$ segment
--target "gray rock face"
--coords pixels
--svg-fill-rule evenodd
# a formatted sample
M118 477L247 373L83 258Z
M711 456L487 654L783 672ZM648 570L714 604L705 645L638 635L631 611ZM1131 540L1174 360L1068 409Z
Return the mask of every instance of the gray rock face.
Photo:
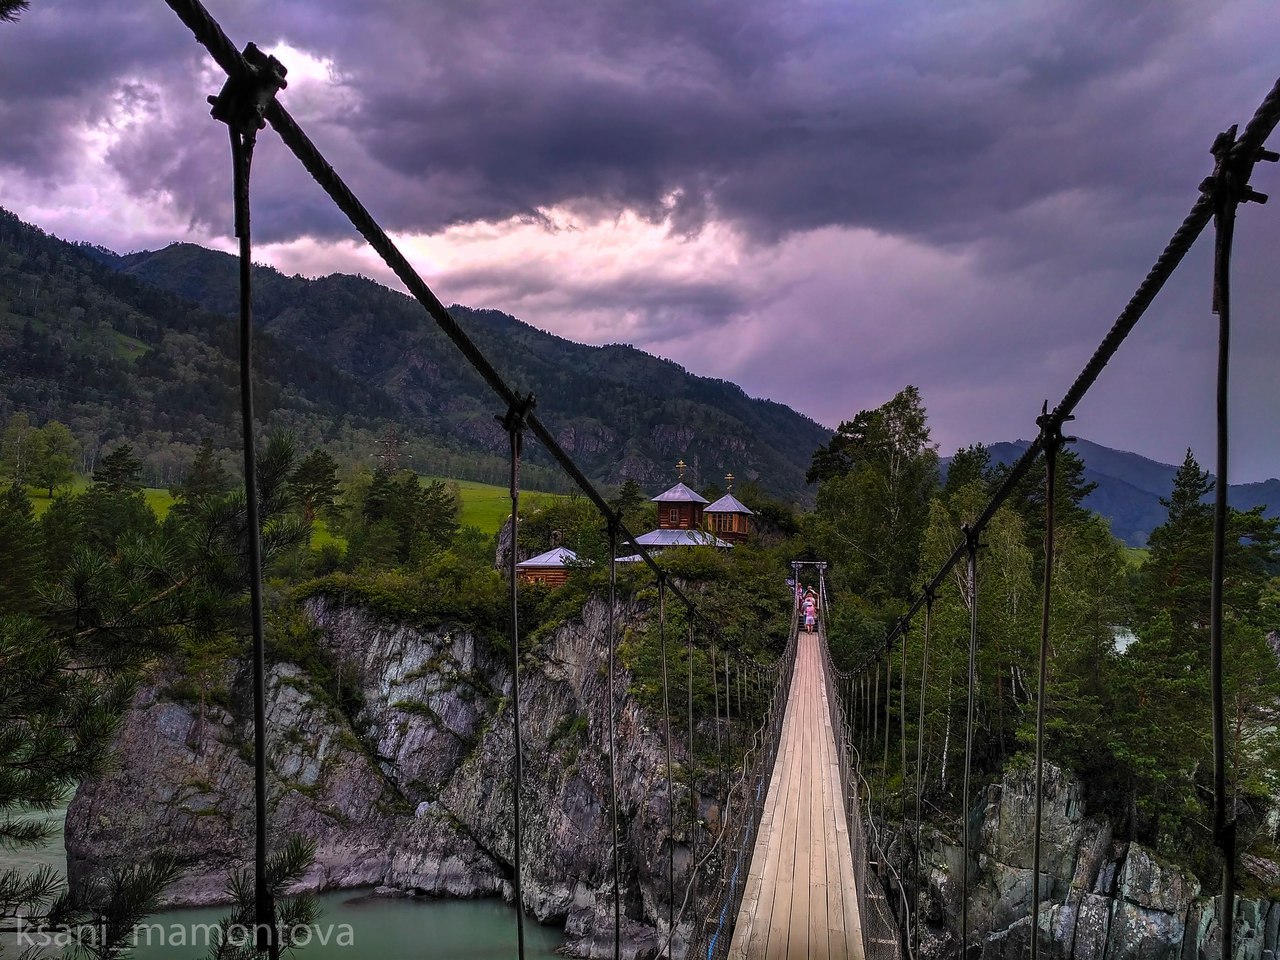
M297 666L281 663L270 670L268 698L271 834L276 841L296 833L316 839L319 854L304 886L311 889L364 887L462 897L512 894L513 864L511 678L506 656L463 629L416 630L382 623L367 611L316 598L306 607L350 703L353 686L363 706L349 718L334 705L340 700ZM205 711L165 698L163 679L140 693L116 740L119 763L112 771L81 786L69 810L65 833L72 884L162 847L175 850L188 868L185 878L170 893L175 905L222 901L228 871L246 865L252 850L251 730L242 711L209 706ZM522 898L528 911L544 922L565 923L569 950L581 956L612 953L612 871L604 604L589 602L579 618L562 626L521 666L521 702L525 766ZM620 670L616 677L619 819L623 843L620 881L628 956L653 956L667 912L667 849L675 844L677 902L682 898L689 852L685 826L668 833L668 804L688 805L687 781L668 796L660 719L647 717L629 694L628 677ZM642 612L623 606L618 635ZM248 693L248 677L237 675L231 689Z
M1041 955L1051 960L1218 960L1216 900L1202 895L1198 880L1137 843L1114 843L1110 824L1085 816L1082 786L1055 768L1046 767L1043 816L1040 932ZM1030 928L1034 785L1030 771L1011 771L1000 785L992 786L974 812L974 863L970 875L969 915L972 930L981 931L983 960L1022 960L1029 950ZM942 960L957 955L959 946L961 843L934 830L922 836L923 870L921 955L924 960ZM1242 899L1236 906L1237 960L1274 960L1279 955L1280 903Z

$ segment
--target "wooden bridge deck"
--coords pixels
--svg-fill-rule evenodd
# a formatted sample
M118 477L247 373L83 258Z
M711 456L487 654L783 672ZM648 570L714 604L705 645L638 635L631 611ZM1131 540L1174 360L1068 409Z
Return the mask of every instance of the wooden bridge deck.
M864 960L862 931L851 861L850 844L841 798L841 790L818 635L800 632L795 671L779 748L743 898L728 956L732 960Z

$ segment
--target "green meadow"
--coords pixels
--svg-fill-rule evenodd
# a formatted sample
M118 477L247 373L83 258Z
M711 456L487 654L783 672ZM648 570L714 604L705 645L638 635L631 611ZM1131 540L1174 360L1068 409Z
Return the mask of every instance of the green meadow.
M457 483L461 504L459 523L463 526L473 526L488 534L496 533L508 517L510 509L509 491L506 487L466 480L452 481L447 478L428 478ZM146 501L158 518L164 520L175 500L166 488L142 488ZM334 542L345 549L345 539L329 530L324 520L317 520L312 537L312 548L317 550ZM530 509L560 498L564 495L529 491L521 494L521 508ZM51 502L46 490L28 487L28 491L37 517L47 510ZM87 478L78 478L56 492L80 492L88 487Z

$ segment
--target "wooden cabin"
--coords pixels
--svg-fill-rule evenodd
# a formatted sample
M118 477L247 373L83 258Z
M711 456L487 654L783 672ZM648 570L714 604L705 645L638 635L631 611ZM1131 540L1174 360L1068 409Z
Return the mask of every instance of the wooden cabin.
M703 511L708 501L687 486L682 481L652 499L657 506L658 529L669 530L700 530L703 526Z
M722 549L732 547L729 542L710 533L704 527L704 509L708 501L683 483L684 462L677 464L681 478L675 485L652 499L657 509L658 528L636 538L637 544L655 550L678 546L714 546Z
M739 543L747 539L751 532L754 513L730 493L727 493L705 508L706 529L718 537L730 543Z
M575 552L563 547L558 547L517 564L517 576L521 582L531 584L540 583L550 587L559 587L567 581L570 566L579 562Z

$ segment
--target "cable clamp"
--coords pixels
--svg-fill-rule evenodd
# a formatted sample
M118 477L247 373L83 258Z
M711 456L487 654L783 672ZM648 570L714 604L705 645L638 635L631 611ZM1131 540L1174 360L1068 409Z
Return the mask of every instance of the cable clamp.
M1039 429L1041 443L1046 452L1051 450L1056 451L1067 443L1073 443L1077 441L1077 437L1063 435L1062 428L1064 424L1075 420L1074 415L1058 416L1056 411L1049 413L1046 399L1042 406L1042 413L1037 417L1035 422Z
M261 51L254 43L249 42L243 52L243 60L248 70L247 74L229 76L218 95L207 97L212 107L211 116L250 138L266 125L265 114L278 91L287 87L287 70L278 59Z
M1250 202L1265 204L1269 196L1253 189L1248 182L1256 162L1280 162L1280 153L1260 147L1250 152L1243 149L1241 142L1236 139L1237 125L1233 126L1217 136L1210 150L1215 159L1215 168L1213 174L1203 180L1199 188L1202 193L1212 196L1219 204L1240 204Z
M536 405L536 397L532 392L522 397L518 394L515 395L505 415L495 415L494 419L501 424L506 432L523 432L526 426L528 416Z

